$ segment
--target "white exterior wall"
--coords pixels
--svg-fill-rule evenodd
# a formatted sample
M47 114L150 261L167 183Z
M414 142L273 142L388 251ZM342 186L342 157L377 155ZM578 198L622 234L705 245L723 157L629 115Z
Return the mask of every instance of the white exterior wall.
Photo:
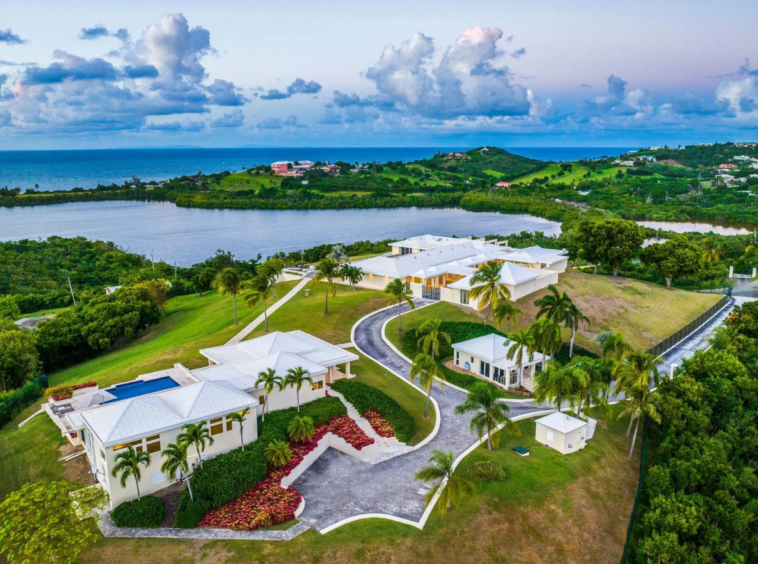
M381 276L375 275L368 273L364 273L362 280L356 286L358 287L379 290L384 290L389 282L393 280L392 278L385 276Z
M561 273L565 272L567 268L568 258L550 265L545 266L545 270L555 271L553 272Z
M288 386L281 390L274 390L270 395L268 401L268 412L297 406L297 396L296 389L292 386ZM312 390L312 386L307 382L304 383L300 391L300 403L301 405L317 399L325 397L326 390L325 383L325 375L312 376L314 384L322 384L321 389ZM265 395L263 390L256 390L249 393L252 397L259 398ZM262 404L258 406L258 415L262 414L263 406Z
M566 434L550 429L537 421L536 428L535 437L537 441L556 450L562 454L569 454L583 449L586 445L586 425Z

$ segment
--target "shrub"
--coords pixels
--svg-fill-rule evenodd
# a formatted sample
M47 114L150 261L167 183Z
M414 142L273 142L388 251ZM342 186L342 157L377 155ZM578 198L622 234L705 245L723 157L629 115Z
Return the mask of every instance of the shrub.
M71 390L77 390L90 387L94 387L98 385L96 381L90 381L82 383L73 385Z
M369 410L374 410L392 424L395 435L400 442L407 442L416 434L416 424L412 416L393 399L383 392L375 388L359 382L344 380L338 380L331 385L334 389L345 396L346 400L355 406L358 411L362 414Z
M471 474L480 479L490 481L504 481L506 478L506 474L503 468L489 461L480 461L473 464L469 471Z
M148 495L138 499L125 502L116 507L111 514L111 518L116 526L121 527L154 528L160 527L164 524L165 518L165 508L162 501L153 495Z
M46 397L51 398L56 401L71 398L73 394L73 386L69 385L59 385L48 388L46 391L45 394Z
M505 337L505 333L492 326L474 322L455 322L443 321L440 326L439 330L450 335L451 339L451 346L441 346L439 358L446 358L453 355L452 344L494 333ZM404 354L410 358L414 358L421 350L417 347L418 336L415 331L408 331L403 335L402 346L402 350Z
M190 498L188 490L184 490L179 505L176 512L173 527L187 529L196 528L199 522L203 519L210 509L210 505L207 501L196 498L194 502Z

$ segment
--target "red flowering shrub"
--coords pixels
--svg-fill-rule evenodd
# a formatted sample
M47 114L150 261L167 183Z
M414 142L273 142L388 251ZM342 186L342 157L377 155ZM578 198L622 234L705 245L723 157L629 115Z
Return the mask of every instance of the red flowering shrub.
M83 383L72 385L73 390L83 389L82 388L94 387L98 385L96 381L89 381Z
M377 434L382 437L393 437L394 433L393 426L378 412L374 410L368 410L363 413L363 417L368 420L369 423Z
M358 450L362 449L366 446L373 444L374 440L366 435L358 426L353 419L346 415L342 415L328 421L327 424L329 430L345 440L349 444Z

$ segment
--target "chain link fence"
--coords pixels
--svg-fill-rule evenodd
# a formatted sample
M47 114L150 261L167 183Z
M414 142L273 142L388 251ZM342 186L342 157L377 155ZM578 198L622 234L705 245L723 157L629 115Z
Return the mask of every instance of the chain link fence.
M729 296L724 295L715 305L677 332L648 350L648 353L654 356L659 356L701 327L709 321L730 302Z

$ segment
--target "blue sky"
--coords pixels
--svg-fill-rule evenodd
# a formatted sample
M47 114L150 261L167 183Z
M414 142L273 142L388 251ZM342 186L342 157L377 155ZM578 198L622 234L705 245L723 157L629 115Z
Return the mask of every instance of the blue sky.
M171 2L134 0L115 9L113 3L79 0L74 4L37 0L4 0L0 23L0 149L40 149L169 146L456 146L490 144L505 146L631 146L664 143L756 139L758 116L758 3L740 0L718 3L695 0L619 2L595 0L514 2L507 0L417 2L278 1Z

